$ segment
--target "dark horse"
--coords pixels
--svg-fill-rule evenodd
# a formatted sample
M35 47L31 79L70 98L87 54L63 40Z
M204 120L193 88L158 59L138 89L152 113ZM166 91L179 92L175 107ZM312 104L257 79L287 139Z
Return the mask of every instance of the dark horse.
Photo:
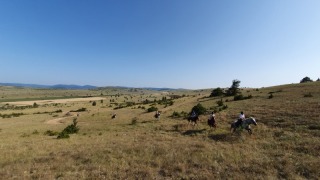
M192 123L194 127L196 124L197 126L197 122L201 120L200 119L199 116L189 116L188 119L189 123L188 124Z
M236 124L237 121L233 122L231 125L231 131L232 133L236 131L238 129L242 129L242 128L247 130L249 134L252 134L252 131L250 125L252 124L257 125L256 121L253 117L249 117L251 118L248 118L244 120L243 120L241 125L237 127Z
M160 113L157 113L153 116L158 120L160 120Z
M210 118L212 119L208 119L208 124L210 127L210 129L213 128L217 129L216 128L216 122L214 117Z

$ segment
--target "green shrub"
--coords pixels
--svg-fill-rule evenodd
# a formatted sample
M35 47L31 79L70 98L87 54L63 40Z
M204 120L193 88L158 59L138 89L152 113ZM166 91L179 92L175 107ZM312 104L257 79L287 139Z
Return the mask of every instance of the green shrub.
M44 135L53 136L55 136L59 134L59 132L52 131L50 130L46 130L48 131L44 132Z
M210 93L210 97L222 96L224 94L223 90L219 87L217 88L212 90L211 95Z
M96 101L93 101L92 106L96 106Z
M32 134L36 134L35 135L40 133L36 130L35 129L32 133Z
M148 112L153 112L158 110L158 108L153 106L147 109Z
M34 101L33 108L38 108L40 106L35 102Z
M63 132L60 132L57 138L58 139L70 138L69 134L65 132L61 131Z
M60 139L64 138L68 138L70 137L69 134L71 134L78 133L79 129L79 127L77 125L77 118L74 118L73 120L73 124L69 125L61 132L59 134L57 138Z
M204 107L199 103L197 105L193 107L190 113L191 114L193 110L197 115L201 115L205 113L206 112L206 108Z
M216 102L218 106L223 106L224 104L223 105L223 100L222 99Z
M177 118L181 117L181 114L178 112L174 111L172 114L172 117Z
M243 100L245 99L243 95L241 94L237 95L234 96L234 101Z
M86 111L86 108L81 108L77 110L72 110L69 112L81 112Z

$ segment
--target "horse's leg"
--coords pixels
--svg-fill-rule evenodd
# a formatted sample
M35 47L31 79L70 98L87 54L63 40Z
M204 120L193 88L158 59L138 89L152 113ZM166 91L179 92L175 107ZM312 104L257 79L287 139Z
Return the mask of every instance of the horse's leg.
M246 129L251 136L252 132L252 131L250 127L247 127Z

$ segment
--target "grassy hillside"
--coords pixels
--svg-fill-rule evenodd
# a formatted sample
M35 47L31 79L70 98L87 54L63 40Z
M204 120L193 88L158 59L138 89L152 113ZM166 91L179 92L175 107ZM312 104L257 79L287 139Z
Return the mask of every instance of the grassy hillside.
M4 100L33 98L46 97L81 96L89 94L107 98L102 101L96 102L96 106L92 106L92 102L85 101L60 104L45 104L38 107L18 108L11 105L0 104L0 113L3 118L0 117L0 177L4 179L134 179L318 179L320 164L320 125L319 121L320 97L320 82L287 85L257 89L242 89L242 93L245 97L252 95L250 99L234 101L232 97L209 97L211 90L158 92L160 91L125 90L71 91L72 90L52 91L1 87L0 92ZM194 127L188 124L183 115L190 112L191 108L199 103L207 108L208 112L221 109L216 115L218 128L212 131L206 124L207 115L201 116L202 121L198 126ZM236 119L240 111L244 111L247 117L252 116L256 118L258 126L253 127L253 133L251 137L246 131L230 134L230 123ZM78 121L79 133L71 135L69 139L57 139L57 135L49 136L44 133L48 131L60 132L72 122L75 117ZM148 113L147 109L152 106L157 107L162 113L160 121L153 119L154 112ZM77 118L76 112L71 112L71 116L64 116L67 112L76 110L86 108ZM228 107L224 110L216 104L221 100ZM170 105L159 101L165 99L170 100L175 97ZM113 113L117 114L116 119L110 119ZM172 117L174 112L183 117ZM19 117L14 117L13 113L20 113Z

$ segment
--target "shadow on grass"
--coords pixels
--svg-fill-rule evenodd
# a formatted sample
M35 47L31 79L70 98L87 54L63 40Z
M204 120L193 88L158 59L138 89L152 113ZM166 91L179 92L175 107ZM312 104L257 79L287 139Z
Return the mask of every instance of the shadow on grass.
M238 136L234 134L226 133L222 133L224 134L218 134L210 135L207 137L215 141L228 142L234 142L238 140Z
M204 133L206 130L207 129L203 129L199 130L188 130L181 134L191 136Z

